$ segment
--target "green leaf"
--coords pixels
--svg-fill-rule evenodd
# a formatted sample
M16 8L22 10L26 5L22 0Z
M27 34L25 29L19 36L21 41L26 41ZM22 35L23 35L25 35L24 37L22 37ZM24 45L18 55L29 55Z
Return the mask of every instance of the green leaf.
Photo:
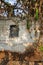
M38 17L38 15L39 11L38 13L38 8L36 8L35 19L36 20L38 20L39 15Z
M39 47L40 51L43 51L43 46L41 46Z

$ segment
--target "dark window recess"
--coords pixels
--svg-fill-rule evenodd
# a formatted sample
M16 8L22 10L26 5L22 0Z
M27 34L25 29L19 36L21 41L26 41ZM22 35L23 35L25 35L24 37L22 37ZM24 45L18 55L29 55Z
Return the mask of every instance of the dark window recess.
M19 35L19 27L16 25L11 25L10 28L10 37L18 37Z

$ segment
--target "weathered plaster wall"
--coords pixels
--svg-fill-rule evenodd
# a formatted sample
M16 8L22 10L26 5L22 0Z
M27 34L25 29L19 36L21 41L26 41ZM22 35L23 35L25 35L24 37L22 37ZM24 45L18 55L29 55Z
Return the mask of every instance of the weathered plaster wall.
M26 27L26 21L24 19L24 21L19 23L19 37L9 38L10 30L10 25L16 25L14 24L16 23L11 20L0 20L0 50L4 49L7 50L18 52L24 52L25 51L27 46L29 45L33 45L31 44L36 41L34 40L35 36L35 32L34 27L34 22L31 24L33 24L30 29L31 30L32 28L31 35L30 34L27 30ZM39 35L38 34L38 36L39 36ZM31 37L32 37L32 38L31 39Z

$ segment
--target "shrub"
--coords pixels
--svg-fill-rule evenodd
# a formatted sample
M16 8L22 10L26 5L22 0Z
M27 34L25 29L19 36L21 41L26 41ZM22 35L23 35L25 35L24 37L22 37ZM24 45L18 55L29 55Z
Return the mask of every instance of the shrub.
M38 15L39 11L38 13L38 8L36 8L35 19L36 20L38 20L39 15L38 17Z
M31 25L29 20L27 20L27 29L31 29L30 28Z
M41 46L39 47L40 51L43 51L43 46Z

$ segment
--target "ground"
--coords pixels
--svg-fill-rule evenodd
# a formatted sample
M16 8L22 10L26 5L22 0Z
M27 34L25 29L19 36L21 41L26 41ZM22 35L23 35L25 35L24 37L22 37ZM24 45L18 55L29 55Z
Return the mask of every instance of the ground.
M26 54L20 54L15 52L10 52L10 51L0 51L0 65L17 65L18 64L18 65L28 65L29 64L29 65L34 65L35 62L34 61L37 61L37 63L39 63L39 65L42 65L43 63L41 62L41 59L43 61L42 55L43 56L43 52L40 52L37 50L34 51L35 52L29 55L29 53ZM32 62L33 61L33 62ZM40 62L39 62L40 61Z

